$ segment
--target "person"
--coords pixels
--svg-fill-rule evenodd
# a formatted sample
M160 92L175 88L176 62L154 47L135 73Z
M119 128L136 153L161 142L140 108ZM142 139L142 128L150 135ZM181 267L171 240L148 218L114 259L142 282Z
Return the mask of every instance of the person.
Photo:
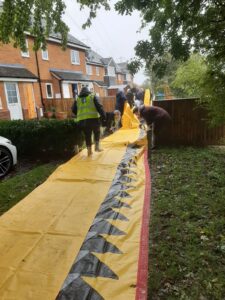
M114 132L120 128L121 114L119 110L115 110L114 112L106 112L106 121L104 125L106 126L104 134L110 134Z
M121 117L122 117L124 110L124 105L127 99L123 90L124 89L118 89L118 91L116 95L116 105L115 109L120 111L121 115Z
M126 97L131 109L134 107L134 95L131 90L132 89L128 89L127 92Z
M136 93L136 99L141 101L143 104L144 100L144 92L143 88L141 88L137 90Z
M101 105L97 96L91 93L87 87L83 87L77 99L74 103L73 108L73 112L76 116L77 122L80 129L84 132L86 145L88 154L88 156L92 156L92 133L94 133L95 151L99 152L103 150L100 147L100 115L103 121L106 117L105 112L102 105Z
M151 149L155 149L156 147L156 141L155 134L158 136L162 136L165 132L165 131L168 127L171 121L171 118L167 111L162 108L155 106L151 106L143 105L140 107L136 107L133 109L133 113L136 114L139 119L144 119L148 127L148 131L147 136L150 144L151 141L152 145ZM153 130L151 130L151 127L153 127Z

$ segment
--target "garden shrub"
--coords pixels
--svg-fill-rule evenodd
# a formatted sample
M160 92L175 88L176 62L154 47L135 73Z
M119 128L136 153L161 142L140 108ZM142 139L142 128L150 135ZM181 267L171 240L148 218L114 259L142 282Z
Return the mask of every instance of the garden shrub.
M0 135L11 140L13 144L17 147L18 156L23 157L27 157L36 159L55 158L59 158L71 156L73 152L74 146L76 144L83 145L83 137L80 132L78 128L76 123L72 119L64 120L53 120L28 120L0 121Z

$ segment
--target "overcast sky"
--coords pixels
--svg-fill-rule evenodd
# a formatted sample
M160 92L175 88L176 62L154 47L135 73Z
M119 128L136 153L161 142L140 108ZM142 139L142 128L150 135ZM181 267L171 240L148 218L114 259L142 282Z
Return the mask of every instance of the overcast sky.
M75 0L65 0L66 6L66 13L64 19L70 29L70 33L83 42L88 45L94 50L104 57L113 57L116 62L121 62L126 61L134 57L134 48L138 40L145 39L147 38L147 30L145 30L140 33L137 32L141 25L141 20L138 12L134 12L131 16L122 16L117 14L113 9L110 11L100 10L95 20L94 18L91 28L83 30L82 25L88 17L88 10L80 10L79 6ZM146 79L142 71L135 75L134 83L141 84ZM110 3L115 3L115 1L110 1Z

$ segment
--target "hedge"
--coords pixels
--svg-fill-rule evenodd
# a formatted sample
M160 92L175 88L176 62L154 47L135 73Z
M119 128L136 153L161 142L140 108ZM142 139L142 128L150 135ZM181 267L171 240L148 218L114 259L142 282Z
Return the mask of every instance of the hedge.
M17 147L18 156L22 157L26 157L38 159L53 158L59 158L68 156L72 155L75 144L83 145L83 137L77 127L77 125L72 119L64 120L53 120L26 120L4 121L0 121L0 135L11 140L13 144Z

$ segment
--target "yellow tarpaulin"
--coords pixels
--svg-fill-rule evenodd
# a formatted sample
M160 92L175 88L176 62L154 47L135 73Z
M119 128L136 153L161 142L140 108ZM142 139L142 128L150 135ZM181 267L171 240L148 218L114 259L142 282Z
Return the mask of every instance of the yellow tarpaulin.
M149 89L147 89L145 90L144 99L144 105L152 105L151 94Z
M61 165L45 182L0 218L0 300L45 300L60 299L88 299L101 299L116 300L135 299L136 292L141 224L145 189L145 177L143 155L144 147L128 147L140 138L140 132L138 128L132 129L122 129L104 139L102 143L104 151L87 158L85 149L65 164Z

